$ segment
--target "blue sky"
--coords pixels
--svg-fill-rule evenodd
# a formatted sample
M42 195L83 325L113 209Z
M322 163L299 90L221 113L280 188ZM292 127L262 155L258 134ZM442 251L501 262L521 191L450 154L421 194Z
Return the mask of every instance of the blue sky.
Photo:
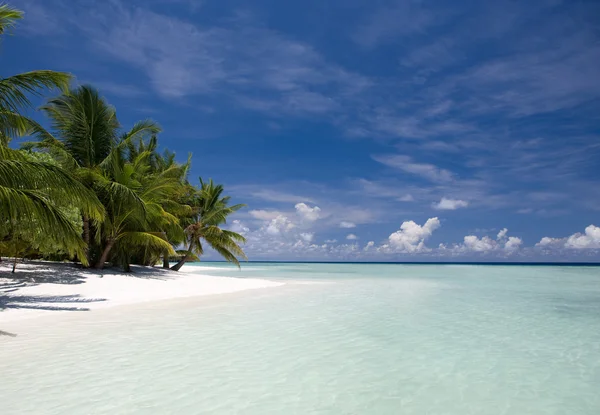
M192 176L211 177L225 185L236 201L249 204L230 226L248 236L249 259L390 260L597 260L600 249L599 189L600 128L600 4L596 1L356 1L234 1L150 0L146 1L18 0L10 3L26 12L26 18L15 33L3 42L3 75L40 68L74 72L79 83L93 83L116 108L124 127L142 118L155 118L165 129L160 140L184 161L189 151L194 154Z

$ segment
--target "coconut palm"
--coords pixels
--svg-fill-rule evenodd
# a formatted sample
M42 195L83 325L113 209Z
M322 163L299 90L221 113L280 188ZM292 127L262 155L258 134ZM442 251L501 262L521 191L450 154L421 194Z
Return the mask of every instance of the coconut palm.
M23 110L31 107L30 97L35 96L48 89L58 88L64 90L68 87L71 78L71 74L46 70L38 70L7 77L0 79L0 145L6 145L13 137L25 135L35 128L40 128L38 124L23 114ZM22 12L7 5L0 5L0 35L15 26L16 22L24 16Z
M114 161L113 151L124 153L130 141L154 135L160 131L160 127L151 120L140 121L129 131L122 133L115 109L106 102L93 87L85 85L66 92L60 96L49 101L42 109L51 119L53 134L36 128L34 132L39 141L30 144L31 147L44 149L49 152L67 168L88 188L97 188L97 183L106 181L103 173L111 170L110 164ZM97 224L92 223L89 217L83 215L83 239L89 247L93 244L92 233Z
M78 208L89 217L99 220L105 211L94 194L65 171L59 167L50 163L28 160L22 152L0 146L0 228L6 233L0 232L0 239L5 250L25 241L16 235L23 235L22 230L33 228L54 240L58 249L63 249L72 257L76 254L85 265L85 244L81 238L80 231L66 218L59 205L69 204Z
M80 257L85 244L79 236L79 232L65 216L58 206L68 204L74 205L91 218L98 219L102 217L103 209L94 194L75 180L65 171L58 166L45 162L33 161L20 152L9 149L7 145L11 138L29 133L35 129L41 133L43 129L34 121L23 115L23 111L31 107L30 96L39 95L43 90L55 88L66 89L71 78L69 74L44 70L24 73L0 79L0 219L1 239L0 244L4 248L14 248L18 245L27 246L27 241L23 239L25 230L35 227L36 231L45 233L48 237L55 240L57 247L63 249L72 256L76 254ZM22 18L22 12L7 5L0 5L0 35L15 25L16 21ZM18 249L11 249L15 254Z
M177 177L169 172L156 175L150 173L149 152L140 153L131 161L127 161L117 146L110 154L110 162L104 163L103 178L97 184L97 188L107 212L99 233L103 248L101 256L95 267L102 268L115 247L119 261L128 269L129 259L133 249L143 247L160 252L166 251L170 255L174 254L174 250L162 231L164 227L178 224L178 218L166 211L162 205L162 200L168 200L177 190L180 183Z
M239 266L239 258L246 259L246 255L238 243L245 242L244 236L229 230L224 229L220 226L226 223L227 216L237 211L246 205L240 204L229 206L230 196L222 196L224 190L222 185L215 185L212 180L205 182L200 178L201 187L195 196L195 200L191 203L194 214L186 220L189 224L185 227L187 250L180 261L170 269L179 271L183 265L195 255L200 256L204 253L203 241L222 256L226 260Z
M190 185L187 179L187 174L191 164L191 153L186 163L180 164L176 162L174 153L166 149L162 154L156 153L156 141L150 140L149 145L145 147L152 152L150 157L151 169L156 177L172 180L176 180L178 184L171 194L159 201L160 207L166 212L178 218L190 217L192 213L192 209L186 202L189 194L195 193L196 189ZM159 221L153 221L154 227L162 230L167 240L174 246L180 245L185 242L185 233L179 221L174 222L161 220L159 216ZM166 250L160 253L154 253L162 256L163 260L163 268L169 269L169 254Z

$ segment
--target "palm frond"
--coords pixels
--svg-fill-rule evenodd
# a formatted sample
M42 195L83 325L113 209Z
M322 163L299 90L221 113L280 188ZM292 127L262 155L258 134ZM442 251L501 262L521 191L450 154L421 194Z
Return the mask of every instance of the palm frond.
M19 74L6 78L0 79L0 109L6 110L18 113L22 108L31 106L29 96L34 95L40 95L41 90L54 89L67 90L72 75L66 73L47 70L39 70Z
M59 199L65 203L70 203L78 207L90 217L95 220L101 220L104 214L104 208L93 192L88 189L59 167L49 163L28 161L16 151L5 148L0 150L0 186L17 190L37 190Z
M159 251L160 252L165 252L169 255L174 255L176 254L171 244L165 239L163 234L154 232L138 232L131 231L122 233L116 238L117 242L130 246L144 247Z
M155 135L161 132L161 128L155 121L147 119L138 122L133 126L131 130L124 134L121 139L121 143L127 143L133 140L138 140Z
M59 209L57 209L44 193L36 190L16 189L0 185L0 221L10 223L14 228L26 223L28 227L33 222L40 230L51 238L64 250L72 256L77 255L87 265L84 252L85 244L81 238L79 229L75 228Z
M3 34L14 27L17 21L23 17L23 12L12 7L6 4L2 4L0 7L0 35Z
M52 127L62 142L65 148L77 162L80 167L95 167L109 155L115 144L119 125L115 109L111 106L101 97L96 89L86 84L49 101L42 109L52 121Z

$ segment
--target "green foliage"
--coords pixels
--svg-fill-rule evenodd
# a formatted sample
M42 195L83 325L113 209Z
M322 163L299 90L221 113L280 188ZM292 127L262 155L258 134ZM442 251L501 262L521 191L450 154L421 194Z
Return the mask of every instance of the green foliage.
M22 73L6 78L0 78L0 145L7 145L11 138L28 134L39 125L22 113L31 107L30 97L40 95L44 91L57 88L64 90L68 87L71 78L71 74L46 70ZM24 16L22 12L5 4L0 6L0 35L13 28L18 20Z
M76 255L81 257L85 246L80 236L80 231L68 217L68 208L78 209L98 220L104 216L104 210L93 192L86 188L60 167L48 162L34 160L24 152L13 150L0 146L0 225L0 237L2 241L2 251L6 251L11 245L16 245L18 241L28 241L32 250L34 241L39 241L45 235L57 250L63 251L71 257Z
M246 255L238 244L246 241L242 235L219 227L226 223L227 217L245 206L241 204L229 206L230 196L222 196L224 189L222 185L216 185L212 180L205 182L200 178L201 187L191 198L193 213L182 221L188 223L185 232L188 251L178 263L171 268L178 271L195 253L198 257L204 254L203 242L207 243L211 248L217 252L226 260L235 264L239 267L239 258L246 259Z
M6 4L2 4L0 7L0 35L4 34L8 30L14 27L17 20L21 19L23 16L23 12L12 7Z
M200 180L200 189L193 186L186 180L191 163L191 154L185 163L177 163L175 154L166 149L159 154L158 135L162 129L152 120L140 120L129 130L123 130L117 118L116 110L91 85L69 89L70 74L43 70L24 73L0 80L0 255L60 258L78 258L85 266L92 262L100 269L108 262L121 265L128 271L130 262L153 266L161 257L166 260L177 255L173 248L184 244L188 247L182 261L173 268L178 270L186 260L196 259L204 253L203 243L207 244L229 261L239 265L239 259L246 257L239 244L245 241L243 236L221 228L228 216L244 205L229 206L229 196L222 196L223 186ZM58 88L63 94L50 100L41 109L50 120L51 132L24 114L31 106L30 97ZM12 28L23 13L6 5L0 5L0 34ZM28 135L34 140L23 144L21 151L7 147L11 138Z

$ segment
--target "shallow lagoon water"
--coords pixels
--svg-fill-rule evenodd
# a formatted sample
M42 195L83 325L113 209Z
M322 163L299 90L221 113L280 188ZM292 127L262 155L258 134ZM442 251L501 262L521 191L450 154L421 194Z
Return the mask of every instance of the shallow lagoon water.
M0 400L4 414L429 414L599 414L600 405L600 267L331 264L248 264L241 270L210 263L209 274L274 279L287 282L286 286L195 299L177 300L47 318L47 324L30 331L26 322L17 338L0 338Z

